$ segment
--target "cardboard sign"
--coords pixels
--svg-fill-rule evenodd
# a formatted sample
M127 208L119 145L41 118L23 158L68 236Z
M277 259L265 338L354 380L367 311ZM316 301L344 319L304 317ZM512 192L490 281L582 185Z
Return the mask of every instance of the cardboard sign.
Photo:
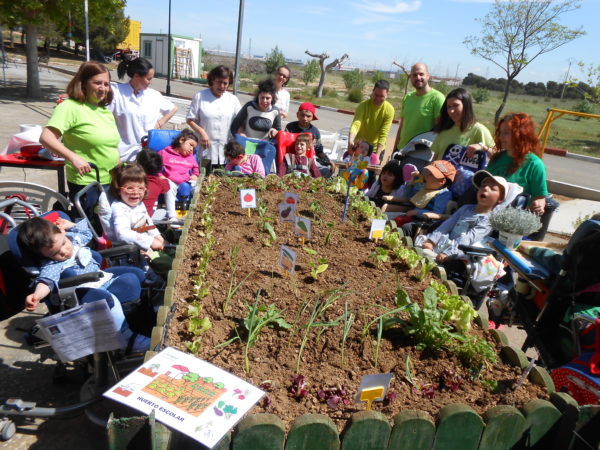
M280 222L295 222L296 212L296 205L287 203L278 203L279 217Z
M374 219L370 230L369 239L382 239L384 235L384 233L386 221L385 219Z
M362 377L355 399L355 403L366 402L370 403L374 401L383 401L388 390L391 381L394 376L390 372L385 374L378 374L366 375ZM367 394L376 394L373 396L363 395L363 390Z
M156 419L211 448L225 435L264 394L261 390L239 378L207 362L172 348L166 348L106 392L104 396L148 414L154 409Z
M256 208L256 190L254 189L242 189L240 191L241 207L244 208Z
M285 192L284 195L284 203L288 204L293 205L297 208L297 207L299 203L299 198L298 194L289 192Z
M282 244L280 250L279 262L279 266L286 271L291 273L295 271L296 261L297 256L296 252L289 247Z
M302 237L306 239L310 239L312 235L312 224L310 219L299 216L296 216L295 223L294 231L295 235Z

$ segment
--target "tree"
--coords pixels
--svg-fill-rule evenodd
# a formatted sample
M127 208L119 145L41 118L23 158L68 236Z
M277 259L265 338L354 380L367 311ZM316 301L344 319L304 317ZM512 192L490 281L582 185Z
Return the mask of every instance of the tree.
M490 96L489 92L487 89L483 88L479 88L474 91L472 96L474 100L477 104L483 103L489 100Z
M336 66L340 66L349 58L349 54L345 54L338 58L337 58L330 63L326 65L325 61L331 56L326 52L319 54L312 53L307 50L306 49L305 53L310 56L319 60L320 71L321 71L318 88L317 89L316 97L319 98L322 96L323 88L325 81L327 71Z
M319 74L320 70L319 65L316 59L312 59L304 66L303 76L303 80L306 86L315 80Z
M539 0L533 1L511 0L496 0L491 10L484 18L478 20L482 26L482 31L479 35L467 36L463 42L473 54L491 62L503 70L507 77L504 87L504 93L502 101L495 114L495 121L498 121L508 99L511 83L521 72L526 67L539 56L554 50L586 33L581 29L570 29L557 21L563 14L576 9L580 8L580 0Z
M26 98L41 98L38 68L38 51L37 47L38 33L38 27L42 26L42 30L48 28L48 21L53 22L60 31L66 24L66 11L71 11L72 18L83 23L83 2L79 0L21 0L17 2L13 0L0 0L0 13L3 22L11 28L19 25L23 27L27 37L26 45L27 77ZM89 15L90 25L111 21L116 11L123 11L125 4L125 0L97 0L90 3Z
M352 70L354 71L345 72L342 77L346 88L350 90L354 88L363 89L365 85L365 80L363 75L357 70Z
M266 59L265 63L266 71L269 75L273 73L281 66L285 64L285 58L281 50L280 51L277 45L271 51L271 52L266 55Z
M375 71L372 76L371 79L372 82L375 83L380 80L386 79L386 77L384 73L380 71Z
M410 79L410 70L407 64L405 63L400 63L396 61L395 60L392 64L397 66L398 67L402 70L402 75L400 79L401 81L400 83L403 88L404 92L404 97L407 95L409 79ZM402 84L402 80L403 81L404 84Z
M579 62L578 64L586 79L588 89L583 89L585 99L591 102L596 104L600 103L600 65L596 66L592 64L587 65L583 62ZM584 87L581 85L586 85L586 83L579 82L577 87ZM571 85L573 85L578 81L573 79Z

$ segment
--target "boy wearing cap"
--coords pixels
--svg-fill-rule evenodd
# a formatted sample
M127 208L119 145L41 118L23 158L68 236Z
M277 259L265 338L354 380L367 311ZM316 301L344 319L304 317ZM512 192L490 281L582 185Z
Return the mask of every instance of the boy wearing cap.
M449 161L443 160L436 160L424 168L422 172L423 182L413 182L405 197L382 196L382 198L387 204L383 206L382 211L387 212L406 212L406 216L433 219L440 219L445 212L447 203L451 200L452 196L451 192L447 188L453 183L456 173L456 169Z
M489 222L489 214L498 204L502 203L509 189L508 182L502 177L492 175L484 169L475 173L473 177L473 183L477 190L477 205L463 205L434 231L426 235L420 235L415 240L415 245L423 248L430 256L434 256L437 262L442 263L451 258L462 257L463 253L459 248L460 244L470 246L476 244L491 233L492 228Z
M335 167L330 161L327 155L324 153L319 130L311 122L318 119L316 115L316 108L314 104L308 102L304 102L299 106L297 114L298 121L288 123L284 130L293 133L310 133L313 137L313 144L316 156L315 160L318 168L322 176L327 178L331 176Z

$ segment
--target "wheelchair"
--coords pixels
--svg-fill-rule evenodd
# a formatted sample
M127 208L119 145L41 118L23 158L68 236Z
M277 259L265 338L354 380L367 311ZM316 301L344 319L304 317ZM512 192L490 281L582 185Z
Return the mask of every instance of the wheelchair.
M71 366L82 368L88 377L80 391L80 401L74 404L60 407L41 407L36 403L14 398L9 399L0 405L0 439L9 440L16 431L15 423L9 417L38 417L43 418L58 417L85 412L94 423L105 426L107 421L93 410L94 405L102 400L102 393L109 387L123 374L133 369L143 361L143 356L126 356L121 349L92 354L77 361L70 362ZM12 218L1 213L2 218L7 220L10 226L8 233L1 235L2 253L1 278L12 277L7 285L8 289L2 293L8 295L15 308L8 312L3 309L1 318L6 319L22 310L25 298L31 291L31 282L37 275L37 258L19 245L17 238L18 227ZM46 303L51 313L66 311L80 303L82 296L93 293L97 299L106 299L107 303L112 303L116 313L112 317L123 316L120 302L108 292L101 289L80 289L81 283L100 280L101 272L93 272L73 277L60 279L58 295L52 296ZM59 361L54 372L55 377L65 375L67 364ZM57 217L68 218L63 212L46 214L49 220ZM8 202L21 202L21 206L35 210L35 208L18 199L10 199ZM36 339L32 343L36 348L44 345L44 340ZM6 202L0 202L0 208L6 205Z

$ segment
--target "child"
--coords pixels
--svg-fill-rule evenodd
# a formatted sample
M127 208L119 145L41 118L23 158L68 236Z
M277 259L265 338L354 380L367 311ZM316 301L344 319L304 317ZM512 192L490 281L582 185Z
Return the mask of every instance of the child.
M236 141L229 141L224 148L224 154L228 161L225 167L227 171L238 171L244 174L252 174L256 173L263 177L266 175L261 156L254 154L246 156L244 147Z
M373 145L366 141L359 141L355 146L344 153L343 157L343 161L348 162L357 158L361 156L368 158L370 165L379 165L379 158L377 154L373 152Z
M382 197L387 196L397 197L402 195L403 180L402 175L402 166L397 160L391 160L383 167L378 179L365 195L373 201L374 201L377 206L381 208L385 202Z
M451 258L457 258L463 254L458 245L472 245L478 243L492 231L488 217L493 208L503 201L509 189L508 183L503 177L495 176L484 170L480 170L473 175L473 183L477 190L477 205L464 205L445 221L432 233L418 236L415 241L415 245L422 247L430 256L434 256L437 262L442 263Z
M172 144L159 152L162 158L164 169L164 176L168 179L171 187L166 196L167 217L173 220L177 220L175 208L176 197L187 198L191 196L194 186L199 174L199 170L197 161L193 153L198 144L197 138L191 130L186 128L173 140Z
M164 246L164 240L154 225L143 203L147 190L147 182L146 175L142 167L136 163L120 163L110 171L112 179L109 190L115 200L111 205L112 212L109 239L130 244L135 244L143 250L162 250Z
M320 132L317 127L312 124L312 120L318 120L316 113L316 108L314 104L308 102L304 102L299 106L297 114L298 121L288 123L285 130L292 133L310 133L313 138L313 147L315 151L315 158L317 166L322 176L328 178L335 172L335 165L330 161L328 156L324 153L321 138Z
M138 154L135 161L143 168L146 174L148 189L146 197L143 201L149 216L153 217L158 199L159 195L167 193L170 189L170 185L168 179L164 177L161 173L163 169L162 157L157 152L147 149L143 149Z
M25 304L26 311L34 311L41 300L45 298L52 292L58 289L58 282L63 275L68 277L100 271L99 265L93 257L90 249L84 246L93 238L86 220L82 220L76 224L64 219L58 218L55 225L42 217L36 217L22 223L19 227L17 238L20 245L41 258L39 275L35 280L35 291L26 297ZM84 304L104 297L99 290L106 290L119 300L107 299L113 317L125 339L129 341L128 348L135 352L147 351L150 341L148 337L133 333L126 322L120 303L135 301L139 298L141 290L140 283L144 276L140 269L134 268L123 273L123 268L118 268L120 275L114 274L108 269L103 274L104 283L95 287L99 289L88 289L79 300Z
M310 175L315 178L321 177L321 175L314 158L309 158L306 154L311 144L311 134L307 133L302 133L297 136L295 146L295 154L286 153L283 164L280 165L278 175L283 176L290 173L295 173L303 175Z
M407 217L419 217L433 219L440 219L446 208L447 203L452 199L451 193L447 188L454 180L456 173L456 169L450 162L443 160L437 160L423 169L422 174L425 182L414 182L408 191L405 196L395 196L387 195L381 198L387 203L381 210L385 212L406 212ZM406 203L404 204L395 204L393 203Z

